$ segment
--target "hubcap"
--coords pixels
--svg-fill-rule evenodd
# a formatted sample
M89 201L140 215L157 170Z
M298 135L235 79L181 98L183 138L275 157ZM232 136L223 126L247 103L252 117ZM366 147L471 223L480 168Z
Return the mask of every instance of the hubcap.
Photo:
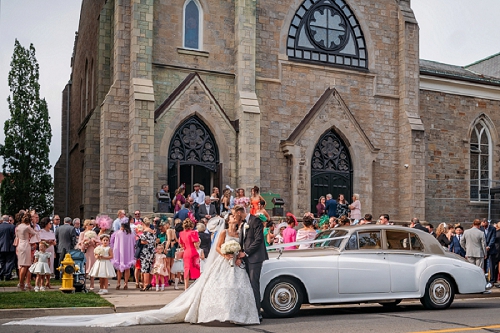
M442 278L439 278L434 280L431 284L429 288L430 297L433 303L439 305L446 304L449 300L451 296L451 287L450 283L446 279Z
M293 309L296 306L298 297L297 291L294 286L287 282L283 282L275 285L272 289L270 295L271 305L277 312L286 313Z

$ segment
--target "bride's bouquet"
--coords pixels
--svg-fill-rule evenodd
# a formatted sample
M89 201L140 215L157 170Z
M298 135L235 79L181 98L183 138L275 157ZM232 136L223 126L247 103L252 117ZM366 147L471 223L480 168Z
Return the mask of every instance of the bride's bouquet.
M231 254L233 255L232 260L229 260L230 266L233 268L237 258L237 255L241 249L240 245L237 241L233 240L229 240L231 241L226 242L221 246L221 250L222 254Z
M83 244L83 248L81 249L84 253L87 250L93 239L95 242L95 240L97 237L97 236L96 232L89 230L91 231L86 231L84 234Z
M94 254L99 256L103 256L105 252L104 247L100 245L98 246L94 249Z

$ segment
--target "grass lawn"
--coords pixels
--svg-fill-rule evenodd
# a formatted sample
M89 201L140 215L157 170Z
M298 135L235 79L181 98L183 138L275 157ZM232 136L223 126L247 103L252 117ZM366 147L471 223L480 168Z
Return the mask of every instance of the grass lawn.
M82 293L68 294L57 291L53 292L0 292L0 309L33 308L49 308L72 307L112 307L112 304L95 293Z
M13 280L5 281L1 281L0 279L0 288L5 287L16 287L19 282L19 280L17 279L11 279ZM51 279L50 282L51 286L61 286L61 280L57 280ZM34 286L34 280L32 280L32 286Z

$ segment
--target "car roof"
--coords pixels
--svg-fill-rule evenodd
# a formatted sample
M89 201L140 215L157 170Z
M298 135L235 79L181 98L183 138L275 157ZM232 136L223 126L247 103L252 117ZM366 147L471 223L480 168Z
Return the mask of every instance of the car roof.
M338 227L330 230L345 230L350 233L357 232L361 230L393 230L400 231L416 233L422 242L424 249L424 253L439 255L445 255L445 251L436 238L428 233L421 230L404 226L391 225L371 224L366 224L364 225L359 225Z

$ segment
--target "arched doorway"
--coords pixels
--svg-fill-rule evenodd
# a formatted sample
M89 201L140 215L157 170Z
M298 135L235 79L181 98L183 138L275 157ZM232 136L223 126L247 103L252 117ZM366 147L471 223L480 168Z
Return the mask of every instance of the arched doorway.
M205 188L205 192L210 195L212 186L219 186L220 168L218 148L214 138L212 134L205 124L196 116L192 116L182 123L177 129L171 140L169 147L168 161L169 177L169 189L177 189L183 182L186 186L186 193L191 193L194 183L201 183Z
M336 200L339 194L343 194L349 203L352 197L352 178L353 173L351 160L349 152L342 139L337 136L333 128L322 135L315 147L311 162L311 211L316 212L315 208L320 197L330 193Z

